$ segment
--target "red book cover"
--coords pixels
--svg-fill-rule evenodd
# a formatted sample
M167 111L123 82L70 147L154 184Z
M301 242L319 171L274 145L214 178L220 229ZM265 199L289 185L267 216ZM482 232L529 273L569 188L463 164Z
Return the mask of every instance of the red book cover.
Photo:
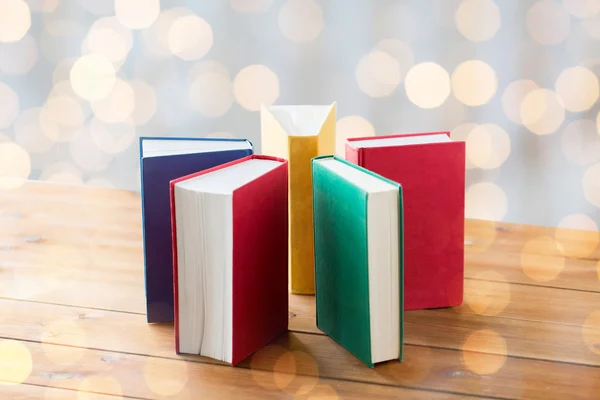
M428 133L383 136L348 139L346 143L346 159L398 183L402 186L404 201L404 238L405 310L459 306L463 301L464 259L465 156L465 142L445 141L437 143L370 146L360 147L360 141L389 139L413 136L444 134L450 136L449 132L432 132Z
M269 156L253 155L174 180L170 182L173 243L174 295L174 314L176 351L180 354L179 325L179 309L177 235L175 212L175 185L180 182L254 159L274 160L282 163L273 169L234 190L232 197L233 251L232 258L232 356L231 365L237 364L287 330L288 322L288 169L287 160Z

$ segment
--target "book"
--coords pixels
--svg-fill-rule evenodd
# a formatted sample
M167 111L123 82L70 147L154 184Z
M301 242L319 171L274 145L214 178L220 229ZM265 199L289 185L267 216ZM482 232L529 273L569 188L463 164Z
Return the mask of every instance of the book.
M465 177L466 167L464 142L451 140L449 132L430 132L432 133L409 134L347 139L346 144L346 159L402 185L404 196L404 226L406 234L404 245L405 275L405 310L409 310L457 306L463 303Z
M319 155L332 154L335 146L336 102L328 106L316 106L302 105L261 107L261 153L286 159L289 163L289 202L290 242L289 246L290 292L296 294L314 294L314 244L312 220L312 204L311 159Z
M368 366L373 368L376 363L396 359L402 361L404 326L403 283L403 188L398 184L335 156L316 157L312 162L314 209L316 295L316 309L317 327Z
M140 189L142 212L142 224L147 322L173 322L173 276L169 182L174 179L195 172L247 156L253 153L252 143L245 139L195 138L141 137L139 141L140 153Z
M173 180L171 184L175 310L175 347L178 354L197 354L235 365L288 329L288 166L286 160L262 155L253 155Z

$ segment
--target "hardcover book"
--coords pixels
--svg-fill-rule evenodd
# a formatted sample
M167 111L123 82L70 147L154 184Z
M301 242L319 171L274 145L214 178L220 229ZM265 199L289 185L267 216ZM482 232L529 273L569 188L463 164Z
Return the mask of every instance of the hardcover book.
M253 155L174 180L171 184L175 310L175 340L177 353L197 354L235 365L288 329L288 171L287 160L261 155Z
M289 185L290 259L289 263L290 273L290 291L295 294L314 294L314 247L312 217L312 202L311 159L316 156L333 153L335 145L336 103L329 106L261 106L261 153L283 158L289 160Z
M451 140L448 132L411 134L349 139L346 143L346 159L402 185L404 196L404 224L406 235L404 244L405 276L405 310L459 306L463 301L464 259L465 154L465 142Z
M404 312L403 301L403 188L396 183L334 156L316 157L312 163L313 183L317 327L371 368L377 363L395 359L402 361L403 355Z
M185 175L247 156L253 153L252 143L244 139L141 137L139 142L140 150L140 161L143 245L145 276L145 287L147 306L147 319L148 323L173 321L173 275L169 183L172 180Z

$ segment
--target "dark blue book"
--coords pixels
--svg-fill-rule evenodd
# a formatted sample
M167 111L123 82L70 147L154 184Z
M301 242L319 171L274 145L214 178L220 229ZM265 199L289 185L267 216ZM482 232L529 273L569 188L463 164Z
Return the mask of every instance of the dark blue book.
M147 306L147 319L148 323L173 321L174 317L173 258L170 201L170 181L206 169L211 168L253 154L253 144L245 139L209 138L195 138L141 137L139 142L140 150L140 162L143 242L145 277L145 287Z

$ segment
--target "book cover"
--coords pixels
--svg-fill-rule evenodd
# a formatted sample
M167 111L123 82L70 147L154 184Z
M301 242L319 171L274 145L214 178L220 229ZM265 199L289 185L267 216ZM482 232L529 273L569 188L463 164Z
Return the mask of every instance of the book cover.
M141 137L139 141L140 153L140 190L142 209L142 224L146 298L147 306L147 319L148 323L173 321L173 278L169 183L173 179L243 157L253 153L252 144L245 139Z
M405 235L405 309L409 310L458 306L463 302L464 260L465 151L465 143L451 140L448 132L432 132L428 133L383 136L348 139L346 143L346 159L402 185L404 195Z
M333 153L335 145L336 103L326 106L261 106L261 153L287 159L289 163L289 186L290 242L289 246L290 256L289 266L290 270L290 291L295 294L314 294L314 260L312 216L312 192L311 159L316 156Z
M175 344L177 353L198 354L217 359L235 365L287 330L288 322L288 166L286 160L270 156L252 155L170 181L170 188L175 306ZM192 208L183 209L191 200ZM199 216L193 216L196 209Z
M317 327L371 368L378 362L394 359L402 360L404 323L403 290L403 242L402 207L403 189L396 183L334 156L316 157L312 163L313 185Z

